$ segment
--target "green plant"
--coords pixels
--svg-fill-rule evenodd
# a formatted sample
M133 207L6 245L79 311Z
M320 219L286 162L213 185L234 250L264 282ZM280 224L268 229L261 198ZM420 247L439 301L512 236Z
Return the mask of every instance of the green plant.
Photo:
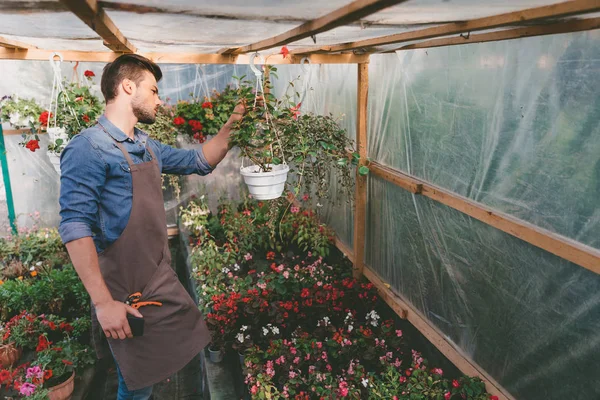
M83 130L95 124L97 119L102 113L104 109L104 103L94 94L90 90L89 85L80 85L74 82L70 83L64 82L63 85L64 89L58 93L57 102L56 115L48 114L46 118L48 128L56 126L56 130L50 131L51 141L48 146L48 150L57 154L61 152L69 141L77 134ZM93 73L86 71L84 75L89 82L92 82Z
M90 346L84 345L70 338L67 338L37 353L37 357L32 363L32 365L38 365L43 371L51 371L51 377L45 385L47 387L59 384L65 380L75 371L81 372L86 367L95 363L95 354L93 350Z
M296 178L290 182L292 192L297 195L306 187L314 186L315 193L318 198L328 198L329 176L333 171L342 188L339 194L351 198L353 191L353 165L359 165L360 157L354 149L354 144L332 115L326 116L310 114L302 115L300 110L301 104L294 104L288 90L293 89L294 82L290 82L287 93L280 98L275 97L272 93L266 91L262 105L256 102L256 94L251 82L240 77L237 97L248 105L256 103L258 107L251 106L231 134L230 144L240 147L242 157L248 158L263 171L271 171L273 166L285 163L290 166L290 173ZM359 173L368 174L368 167L360 166ZM264 88L271 89L272 85L267 81ZM274 72L277 68L269 68Z
M4 96L0 101L0 116L3 122L9 122L15 129L30 128L34 131L38 131L40 127L39 117L43 110L35 101L34 99L21 99L16 96Z

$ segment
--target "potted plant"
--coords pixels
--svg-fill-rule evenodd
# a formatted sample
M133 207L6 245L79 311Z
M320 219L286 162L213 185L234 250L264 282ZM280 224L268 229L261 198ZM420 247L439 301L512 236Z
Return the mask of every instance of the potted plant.
M339 194L351 197L353 189L352 165L357 165L361 159L354 149L354 144L332 115L326 116L310 114L301 115L301 104L294 104L292 96L288 94L295 84L291 81L286 94L279 98L267 91L264 97L263 106L251 108L237 125L229 141L241 149L241 156L250 160L254 165L242 166L241 172L252 196L259 200L273 199L281 196L285 187L288 171L295 177L290 189L297 196L303 188L314 184L318 198L327 197L329 172L335 171L344 191ZM237 96L247 104L257 104L255 92L249 81L245 81L242 76L239 80ZM363 166L358 170L362 174L368 173L368 168ZM265 89L273 88L268 80ZM277 71L274 67L269 71Z
M76 82L68 83L64 82L62 90L58 93L55 106L53 111L46 111L40 117L43 126L47 126L50 142L48 146L48 155L52 164L59 175L60 173L60 154L72 138L83 130L95 124L97 119L103 112L104 106L98 97L92 93L89 85L80 85ZM88 83L92 83L92 78L96 75L91 71L85 71L84 75L88 81Z
M17 95L5 96L0 100L0 116L4 129L10 126L16 129L23 129L28 128L31 132L23 134L23 141L19 144L34 152L40 148L39 143L40 122L39 118L43 111L41 107L36 103L34 99L20 99Z

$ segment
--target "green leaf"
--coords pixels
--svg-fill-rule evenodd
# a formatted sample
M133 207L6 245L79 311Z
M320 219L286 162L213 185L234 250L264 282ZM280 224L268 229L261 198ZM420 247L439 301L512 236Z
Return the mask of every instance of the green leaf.
M368 175L370 171L368 167L364 166L361 166L358 171L361 176L363 176Z

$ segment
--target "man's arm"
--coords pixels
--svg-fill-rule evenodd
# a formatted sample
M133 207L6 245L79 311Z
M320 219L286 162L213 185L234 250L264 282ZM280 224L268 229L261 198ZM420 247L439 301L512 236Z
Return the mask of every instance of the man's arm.
M230 133L233 129L234 124L242 118L246 110L244 105L240 102L235 108L227 123L223 126L217 135L216 135L203 146L202 150L205 158L209 165L214 168L224 159L230 147L229 142Z

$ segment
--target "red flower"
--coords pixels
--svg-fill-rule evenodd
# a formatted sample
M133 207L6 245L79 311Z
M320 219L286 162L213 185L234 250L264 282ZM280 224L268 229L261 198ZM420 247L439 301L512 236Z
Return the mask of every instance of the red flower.
M56 327L55 323L50 321L48 324L49 328L54 331L54 329L55 331L57 327Z
M451 396L451 393L450 392L446 392L444 395L444 399L446 400L450 400Z
M84 76L87 77L94 77L95 75L95 73L94 72L90 70L86 70L84 73Z
M202 123L200 121L194 120L189 120L188 122L191 127L192 127L192 131L196 132L197 131L201 131L203 127Z
M35 152L38 149L40 149L39 142L38 140L32 140L28 141L25 147L31 151L31 152Z
M36 348L36 352L40 352L48 348L52 342L48 341L48 340L45 335L40 335L38 339L38 344Z
M300 112L299 110L301 106L302 103L299 103L295 106L290 108L290 112L292 113L292 117L294 120L298 120L297 119L300 114Z
M210 102L204 102L201 107L204 108L211 108L211 109L213 108L213 104Z
M53 375L53 371L50 369L51 370L46 370L44 373L44 378L43 376L44 381L46 381L50 379Z
M452 386L455 388L459 388L460 387L460 383L456 380L453 380L452 382Z
M407 369L405 372L406 377L407 376L411 376L411 371Z
M276 254L272 251L269 251L266 256L266 259L269 260L274 260Z
M4 369L0 371L0 384L1 384L9 380L10 380L11 376L10 372L8 370Z
M49 111L45 111L41 113L39 117L39 121L42 125L43 126L47 126L48 124L48 120L53 117L53 114L48 112Z
M87 123L91 122L90 121L90 117L86 114L85 113L82 117L83 121Z
M64 359L61 361L66 365L73 365L73 363L71 361Z
M287 58L289 54L289 48L288 50L287 46L283 46L281 49L280 54L284 55L283 56L283 58Z
M491 397L490 395L490 400L499 400L497 396L493 395Z
M173 121L174 124L177 125L182 125L186 123L184 122L186 122L184 118L180 117L176 117Z
M65 331L68 332L72 332L74 329L70 324L65 322L61 322L61 324L59 326L60 329Z

